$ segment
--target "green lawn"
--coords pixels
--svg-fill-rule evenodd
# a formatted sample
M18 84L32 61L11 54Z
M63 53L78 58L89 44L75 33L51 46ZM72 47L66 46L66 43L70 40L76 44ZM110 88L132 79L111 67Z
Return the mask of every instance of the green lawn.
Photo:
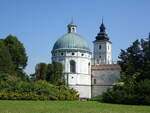
M87 101L83 102L77 101L13 101L1 100L0 103L0 113L150 113L150 106L140 106L124 105L112 104L108 104L100 103L92 101Z

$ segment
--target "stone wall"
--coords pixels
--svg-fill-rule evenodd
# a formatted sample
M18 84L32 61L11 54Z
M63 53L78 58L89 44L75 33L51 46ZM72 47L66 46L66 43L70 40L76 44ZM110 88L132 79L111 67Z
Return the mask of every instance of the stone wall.
M119 65L117 64L112 64L108 65L109 64L105 65L92 65L92 80L91 78L92 85L91 89L92 95L91 93L92 97L101 94L109 88L112 87L112 84L118 81L120 77L120 73L121 69Z

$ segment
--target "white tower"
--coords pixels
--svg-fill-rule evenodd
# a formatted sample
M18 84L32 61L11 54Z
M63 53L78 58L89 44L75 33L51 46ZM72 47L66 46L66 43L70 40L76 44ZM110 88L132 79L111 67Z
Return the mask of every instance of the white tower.
M112 64L112 50L111 46L112 44L109 40L109 38L106 33L105 30L106 29L103 23L103 20L102 23L100 27L100 32L97 34L96 39L97 40L93 41L94 45L94 57L93 55L94 59L94 63L95 65L106 64Z

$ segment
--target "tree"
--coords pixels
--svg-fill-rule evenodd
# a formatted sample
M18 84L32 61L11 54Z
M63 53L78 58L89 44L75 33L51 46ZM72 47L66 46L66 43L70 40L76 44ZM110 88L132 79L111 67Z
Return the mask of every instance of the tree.
M138 73L136 79L137 81L142 79L142 80L146 79L150 79L150 69L149 71L150 67L150 35L149 38L147 40L141 39L141 41L137 40L129 47L125 50L121 50L121 53L119 57L120 59L121 60L117 62L120 64L122 71L124 79L126 76L128 80L128 76L135 75L133 74ZM127 80L123 80L125 81Z
M25 68L27 64L27 58L28 60L25 49L23 45L17 38L17 37L10 35L5 38L7 39L4 39L5 46L7 47L11 56L13 64L15 65L15 69L21 69L21 70Z
M130 47L125 50L121 50L121 53L119 57L120 60L119 63L121 67L123 72L124 72L128 75L130 75L134 73L135 72L139 72L139 70L140 72L139 67L141 67L141 61L142 63L141 58L142 57L140 53L141 53L140 43L137 39Z
M63 72L63 67L61 63L57 62L53 62L52 64L40 63L37 64L35 70L36 79L39 80L39 79L48 81L49 82L56 85L65 85L65 78Z
M47 72L46 81L50 81L48 82L52 81L53 77L52 78L53 74L53 65L52 64L48 64L47 67Z
M40 80L38 79L45 80L46 80L47 70L47 64L45 63L38 63L35 68L35 71L36 79Z
M13 63L11 59L11 56L7 48L4 44L4 42L1 38L0 43L0 74L3 73L12 73L14 71L14 67Z
M120 64L122 70L121 73L121 77L120 82L124 83L120 86L121 85L114 85L112 89L108 89L108 91L104 93L103 93L102 97L104 102L118 103L127 104L135 104L150 105L150 64L150 34L147 40L142 39L141 41L137 40L129 47L125 50L121 50L121 53L119 57L121 59L117 62Z
M63 67L61 63L57 62L53 62L51 68L51 73L53 74L49 75L50 77L50 81L52 84L61 85L65 85L65 78L63 72Z
M143 57L143 65L142 70L143 68L143 74L142 79L148 78L149 80L150 78L150 34L149 32L149 37L145 40L142 39L141 41L142 53L141 53Z

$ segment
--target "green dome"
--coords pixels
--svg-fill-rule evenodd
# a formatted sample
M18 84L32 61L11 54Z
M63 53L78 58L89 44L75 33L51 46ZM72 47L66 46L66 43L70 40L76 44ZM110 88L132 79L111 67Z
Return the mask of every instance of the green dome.
M83 38L79 35L75 33L71 32L72 33L68 33L59 38L54 45L53 50L53 51L63 49L75 49L80 50L89 51L89 47L88 44L84 38Z

